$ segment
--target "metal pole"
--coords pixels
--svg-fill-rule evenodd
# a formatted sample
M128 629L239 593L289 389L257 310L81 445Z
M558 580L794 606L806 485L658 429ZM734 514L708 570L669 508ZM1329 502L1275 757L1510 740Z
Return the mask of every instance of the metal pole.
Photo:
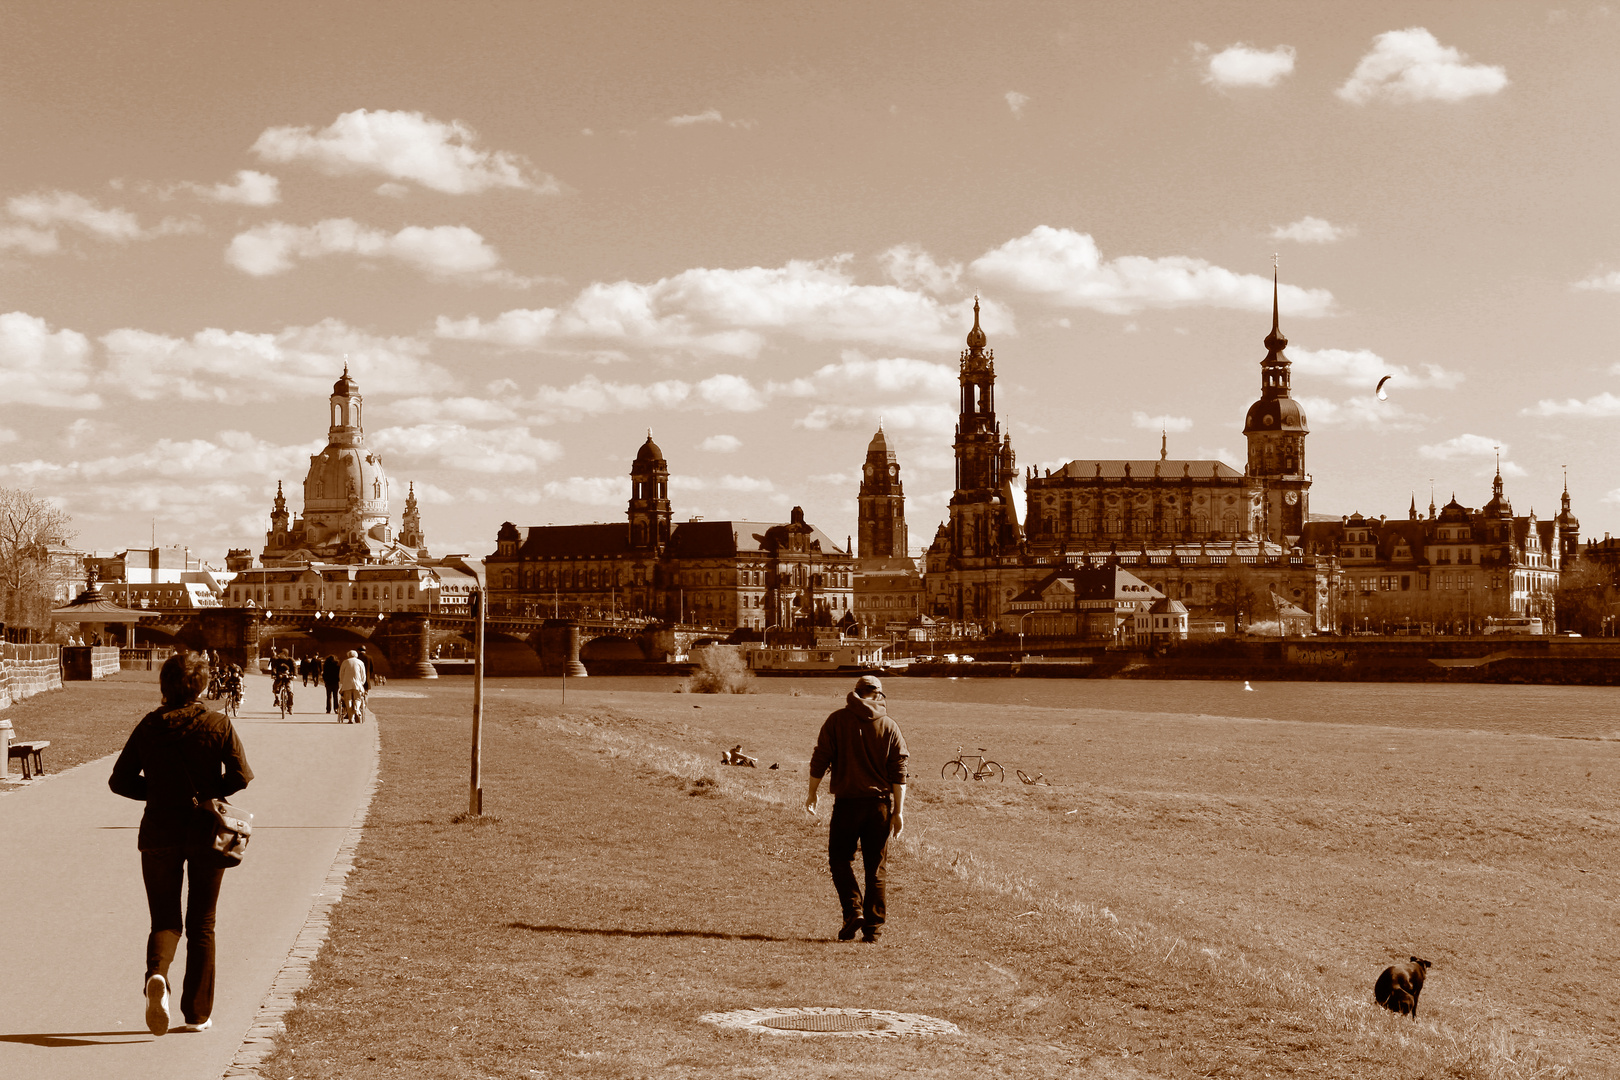
M474 651L472 739L470 771L469 814L482 815L481 760L481 739L483 695L485 617L484 593L481 587L474 587L470 600L474 616Z

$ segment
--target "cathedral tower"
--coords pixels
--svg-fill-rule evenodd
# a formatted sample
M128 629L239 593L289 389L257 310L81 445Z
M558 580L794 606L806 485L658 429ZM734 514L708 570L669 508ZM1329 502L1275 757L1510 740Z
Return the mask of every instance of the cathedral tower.
M908 552L907 530L904 515L904 496L895 452L890 448L881 425L868 447L858 498L859 536L857 553L860 558L905 558Z
M639 450L633 463L630 475L632 489L627 511L630 534L630 547L634 550L661 553L670 539L672 511L668 496L668 464L648 431L647 440Z
M415 551L423 558L427 555L427 546L421 525L419 508L414 493L414 482L409 487L401 524L401 532L398 539L401 545Z
M1015 477L1010 436L1002 439L994 408L995 371L993 350L986 348L987 338L979 323L980 305L975 298L973 327L966 339L968 348L961 353L959 381L961 392L959 419L955 435L956 482L950 506L953 553L961 557L983 557L1014 549L1021 538L1014 509L1004 494Z
M1274 270L1273 325L1264 342L1268 351L1262 363L1261 397L1248 410L1244 430L1248 445L1247 474L1261 482L1263 494L1262 520L1265 539L1288 546L1295 544L1308 517L1308 496L1311 480L1305 469L1305 436L1309 434L1305 415L1298 402L1290 397L1291 365L1284 352L1288 340L1280 333L1277 282Z
M1561 503L1561 512L1555 519L1558 530L1562 570L1570 568L1579 557L1580 549L1578 518L1573 514L1568 490L1566 470Z

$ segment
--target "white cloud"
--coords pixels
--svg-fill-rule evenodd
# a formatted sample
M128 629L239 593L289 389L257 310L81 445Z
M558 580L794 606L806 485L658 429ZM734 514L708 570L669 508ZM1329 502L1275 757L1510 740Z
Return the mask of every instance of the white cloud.
M566 387L540 386L528 405L542 413L536 422L551 422L561 419L613 412L674 408L688 401L694 392L693 385L679 380L666 380L648 384L627 384L602 381L592 374Z
M11 227L10 246L22 247L38 255L57 250L58 244L54 229L57 225L67 225L103 240L122 243L174 234L200 231L201 225L193 220L165 219L156 226L143 228L135 214L121 208L105 208L77 193L56 190L36 192L12 197L6 203L11 215L35 229Z
M672 116L666 120L666 125L678 127L705 124L720 124L724 122L721 112L715 108L710 108L701 113Z
M1270 50L1264 50L1240 43L1231 46L1211 56L1204 77L1206 83L1222 87L1273 87L1285 76L1293 73L1295 62L1295 49L1288 45L1280 45Z
M1194 425L1191 418L1166 415L1151 416L1141 411L1132 411L1132 427L1140 429L1181 433L1191 430Z
M1379 98L1397 102L1436 101L1455 102L1471 97L1498 93L1509 83L1503 67L1469 63L1457 48L1441 45L1431 32L1421 26L1378 34L1370 51L1361 58L1350 78L1335 93L1343 100L1360 106Z
M207 328L187 340L130 328L114 330L100 338L108 358L106 383L145 401L169 395L189 400L236 404L287 397L320 401L328 395L346 360L363 393L373 397L451 389L454 381L446 371L427 360L427 344L414 339L371 335L332 318L307 327L289 327L275 333L253 333Z
M1217 307L1266 312L1271 308L1272 282L1260 275L1238 274L1196 258L1177 256L1157 258L1124 255L1105 263L1091 235L1043 225L975 259L970 268L987 281L1033 294L1054 304L1087 308L1111 314L1129 314L1145 308ZM1322 316L1331 309L1333 297L1328 290L1281 286L1283 310L1296 317Z
M1620 397L1606 391L1583 401L1572 398L1561 401L1546 399L1539 401L1536 406L1521 410L1522 415L1549 416L1568 416L1594 418L1620 417Z
M1008 91L1005 95L1005 99L1012 114L1017 118L1021 118L1024 107L1030 100L1029 96L1017 91Z
M295 445L275 445L242 431L220 431L213 439L198 438L181 440L162 438L134 453L64 463L39 460L0 467L0 473L29 478L32 482L59 485L80 481L138 480L162 477L191 482L301 475L307 470L309 454L318 452L323 439Z
M330 174L369 172L450 194L467 194L502 188L550 194L560 190L554 178L534 173L526 158L506 151L489 151L476 148L477 134L461 121L442 122L418 112L360 109L341 114L330 126L318 131L309 126L268 128L251 147L263 159L275 162L308 161Z
M8 443L17 441L21 438L16 431L5 428L0 428L0 444Z
M82 333L66 329L52 331L45 320L19 311L0 314L0 403L11 406L38 406L62 408L99 408L102 403L100 397L88 389L92 379L89 342Z
M1470 458L1494 458L1499 451L1505 453L1508 448L1506 444L1492 438L1465 433L1440 443L1420 446L1417 450L1421 456L1435 460L1447 461Z
M564 500L586 505L596 506L625 505L629 496L629 482L623 477L587 477L576 476L561 480L547 481L540 490L546 498Z
M446 420L450 421L480 423L513 421L519 418L516 410L507 402L473 397L462 396L458 397L410 397L390 404L388 411L390 417L406 423Z
M15 248L21 249L35 255L50 254L59 250L60 242L54 229L40 229L25 225L0 226L0 249Z
M435 463L449 468L488 473L522 473L535 471L541 462L556 460L562 456L562 447L555 442L534 436L526 426L516 426L493 429L472 429L462 424L449 422L431 422L408 427L384 428L368 435L368 442L386 454L394 454L419 463Z
M698 383L696 389L702 400L723 410L741 412L756 411L764 407L765 399L746 378L732 374L717 374Z
M1344 385L1365 387L1370 395L1384 375L1393 376L1385 391L1392 394L1415 388L1453 389L1463 381L1465 375L1433 364L1421 364L1418 371L1391 363L1370 350L1358 350L1289 348L1288 356L1298 374L1328 379Z
M1337 401L1321 397L1303 396L1298 399L1309 421L1322 425L1403 430L1419 430L1429 418L1421 414L1408 412L1397 402L1379 400L1373 393Z
M964 268L959 261L940 265L930 253L913 244L901 244L888 249L880 258L886 274L900 287L912 290L920 289L937 294L955 291Z
M701 443L700 448L705 451L720 453L733 453L742 447L742 441L735 436L728 434L716 434L708 437Z
M751 493L767 493L775 490L774 484L768 479L728 474L715 478L708 478L688 473L680 473L671 477L670 484L672 490L683 492L721 491Z
M233 183L219 183L211 186L189 183L185 186L203 198L216 202L259 207L273 205L280 201L279 180L275 176L251 170L238 170Z
M764 348L766 332L780 331L810 341L858 341L943 349L959 341L972 319L968 301L947 304L916 291L892 285L857 285L849 272L850 255L819 261L795 260L777 268L692 269L647 285L628 281L593 283L560 309L515 309L486 322L474 316L459 320L439 317L438 336L525 348L595 339L650 348L676 349L753 358ZM1011 326L1009 314L989 305L984 314L989 325Z
M1270 235L1272 239L1292 241L1302 243L1332 243L1354 235L1355 230L1347 226L1336 226L1323 219L1312 216L1305 216L1299 220L1284 226L1274 226Z
M298 226L275 221L235 235L226 252L226 262L244 272L258 277L280 274L293 268L297 259L312 259L334 254L350 254L365 258L394 258L433 276L488 278L499 264L501 258L480 234L466 226L406 227L392 234L345 219L325 219L312 226Z
M1573 284L1573 288L1584 290L1612 292L1620 292L1620 269L1603 274L1596 274Z

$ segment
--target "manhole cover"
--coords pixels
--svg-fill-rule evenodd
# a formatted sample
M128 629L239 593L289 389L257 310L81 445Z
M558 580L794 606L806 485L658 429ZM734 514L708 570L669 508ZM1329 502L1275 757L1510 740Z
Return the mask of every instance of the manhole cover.
M889 1038L912 1035L960 1034L959 1028L949 1022L924 1015L902 1013L885 1010L812 1007L749 1009L707 1014L699 1019L723 1028L781 1035Z

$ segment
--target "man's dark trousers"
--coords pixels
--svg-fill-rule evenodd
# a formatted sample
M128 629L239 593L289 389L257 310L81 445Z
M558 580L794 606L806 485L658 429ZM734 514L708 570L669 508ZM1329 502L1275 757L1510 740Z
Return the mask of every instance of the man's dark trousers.
M874 934L885 922L885 895L886 845L890 835L891 806L885 797L836 797L829 825L829 866L847 924L860 918L868 934ZM857 845L861 848L865 870L864 909L862 892L852 868Z

